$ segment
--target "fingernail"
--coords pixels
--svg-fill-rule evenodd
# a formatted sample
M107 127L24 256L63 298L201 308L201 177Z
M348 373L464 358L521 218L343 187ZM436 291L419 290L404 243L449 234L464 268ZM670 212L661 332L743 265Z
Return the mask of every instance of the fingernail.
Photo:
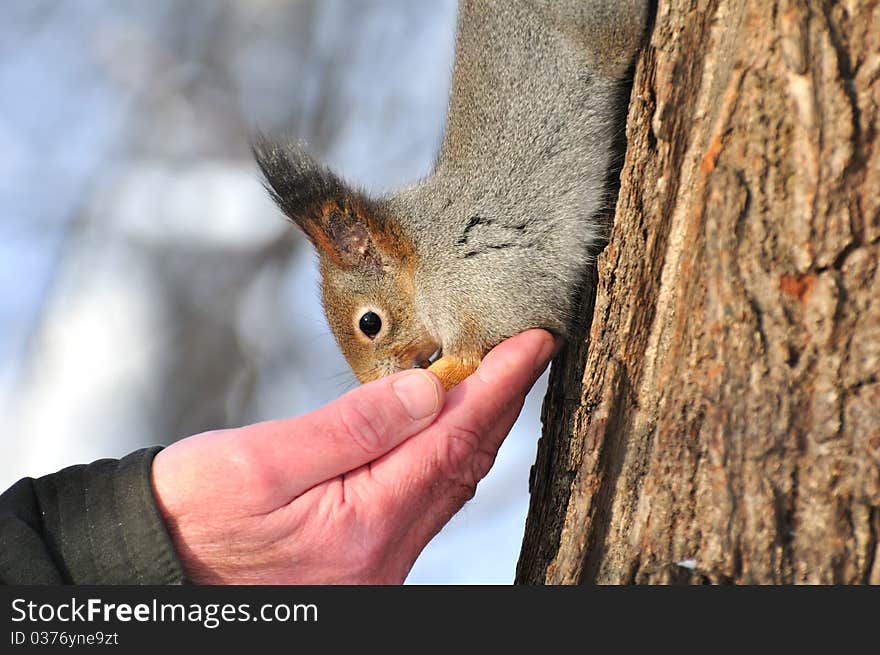
M556 348L556 343L554 339L550 338L546 339L534 363L534 368L537 373L544 370L552 357Z
M393 390L409 415L414 420L422 419L436 413L439 408L439 394L436 383L430 374L421 370L415 370L399 377L392 384Z

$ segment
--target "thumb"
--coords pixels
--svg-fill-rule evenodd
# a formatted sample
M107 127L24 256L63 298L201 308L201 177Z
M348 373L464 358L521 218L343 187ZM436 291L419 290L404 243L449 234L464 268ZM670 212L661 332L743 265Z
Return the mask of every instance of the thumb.
M272 475L284 489L284 495L293 498L315 485L361 466L380 457L430 425L443 407L445 392L438 378L427 370L413 369L371 382L308 414L292 419L265 422L248 427L248 448L253 456L276 469L277 475Z

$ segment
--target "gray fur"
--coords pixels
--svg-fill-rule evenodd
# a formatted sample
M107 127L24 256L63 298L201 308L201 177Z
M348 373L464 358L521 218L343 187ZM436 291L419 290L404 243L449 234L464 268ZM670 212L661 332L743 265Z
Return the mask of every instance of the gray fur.
M320 254L325 310L340 346L361 379L412 365L439 345L445 355L471 361L505 338L536 326L565 335L572 321L577 292L608 231L611 212L608 175L620 160L627 86L625 78L643 36L648 14L648 0L461 0L459 14L455 62L446 133L433 174L419 184L377 201L350 189L296 148L259 141L254 150L271 192L287 215L310 235ZM368 344L353 326L366 305L383 312L388 332ZM381 258L350 258L382 251L381 267L365 265ZM411 243L412 251L395 244Z
M432 177L387 199L388 209L415 244L421 260L416 279L418 317L446 352L475 337L462 319L476 319L484 347L531 327L543 327L564 335L572 319L574 298L588 263L594 259L600 243L607 237L610 211L606 174L620 153L615 151L623 126L626 98L623 80L644 32L647 2L560 2L552 0L525 2L464 0L460 5L455 64L446 136Z

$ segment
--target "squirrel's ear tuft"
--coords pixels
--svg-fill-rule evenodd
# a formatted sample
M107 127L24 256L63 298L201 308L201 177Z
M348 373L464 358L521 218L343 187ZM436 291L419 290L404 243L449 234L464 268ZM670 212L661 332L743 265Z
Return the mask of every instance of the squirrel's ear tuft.
M315 207L322 205L329 199L334 199L346 195L347 190L341 180L328 169L318 164L302 147L277 143L262 135L258 135L252 142L252 150L263 175L265 187L281 210L293 221L308 233L307 222L312 221Z
M316 162L301 147L276 143L259 135L252 143L253 153L262 172L267 190L284 213L303 230L320 254L328 256L341 267L365 266L377 270L386 270L411 251L404 243L395 224L382 216L379 207L363 194L350 188L330 170Z

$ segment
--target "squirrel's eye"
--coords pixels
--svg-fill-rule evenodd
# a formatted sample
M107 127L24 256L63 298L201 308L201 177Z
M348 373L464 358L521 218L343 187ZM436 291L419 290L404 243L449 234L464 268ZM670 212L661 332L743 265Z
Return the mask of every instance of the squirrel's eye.
M367 337L372 338L378 334L382 326L382 320L376 313L369 311L362 315L359 321L359 328Z

